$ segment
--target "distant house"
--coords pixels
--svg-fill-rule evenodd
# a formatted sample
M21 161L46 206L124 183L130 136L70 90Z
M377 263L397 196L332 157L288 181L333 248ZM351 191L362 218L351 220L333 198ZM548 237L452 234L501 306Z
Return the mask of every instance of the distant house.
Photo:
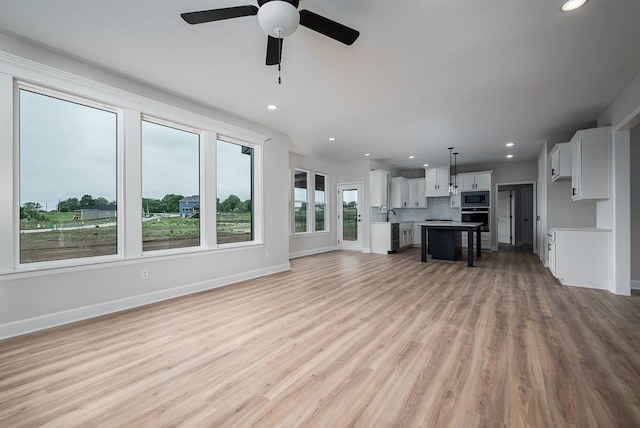
M179 210L180 218L188 218L197 217L199 214L199 195L195 195L193 196L189 196L184 198L179 201Z
M117 205L106 205L92 208L84 208L80 210L80 220L91 220L102 219L117 218Z

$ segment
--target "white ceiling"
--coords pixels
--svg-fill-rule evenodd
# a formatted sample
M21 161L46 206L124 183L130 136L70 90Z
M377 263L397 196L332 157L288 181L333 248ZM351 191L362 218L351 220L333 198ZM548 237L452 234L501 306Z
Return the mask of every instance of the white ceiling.
M291 136L294 152L340 162L362 159L365 152L373 158L406 169L419 168L424 162L448 164L448 145L459 150L458 165L503 161L508 151L515 154L514 160L534 159L543 139L569 138L576 129L590 126L640 70L640 0L591 0L581 9L567 14L559 11L560 0L301 0L300 9L307 9L361 31L361 37L350 47L302 27L283 42L282 85L277 84L277 68L264 66L266 38L254 16L191 26L183 22L179 13L257 3L253 0L119 0L99 1L73 0L1 0L0 5L0 31L41 44L180 95L254 121ZM504 146L509 139L517 144L511 151ZM276 112L265 109L271 103L281 106Z

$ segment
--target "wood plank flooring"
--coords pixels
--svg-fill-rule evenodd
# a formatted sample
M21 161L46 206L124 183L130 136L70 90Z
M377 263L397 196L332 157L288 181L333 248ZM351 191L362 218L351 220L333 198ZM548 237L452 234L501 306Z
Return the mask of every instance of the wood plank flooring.
M557 283L529 250L508 248L479 258L476 268L467 268L464 262L420 262L415 248L392 256L336 252L292 260L292 271L0 342L0 427L73 426L383 427L388 426L431 427L561 427L640 427L640 296L622 297L603 291L564 287Z

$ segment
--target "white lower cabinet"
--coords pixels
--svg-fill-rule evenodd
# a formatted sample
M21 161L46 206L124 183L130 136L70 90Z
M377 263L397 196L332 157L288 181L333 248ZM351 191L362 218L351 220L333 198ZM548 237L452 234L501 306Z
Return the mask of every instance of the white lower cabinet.
M602 229L551 229L550 233L549 256L549 264L552 274L564 285L603 289L609 289L608 279L609 275L609 244L611 237L611 231Z
M414 235L414 227L413 223L400 223L400 248L404 248L409 247L413 245Z

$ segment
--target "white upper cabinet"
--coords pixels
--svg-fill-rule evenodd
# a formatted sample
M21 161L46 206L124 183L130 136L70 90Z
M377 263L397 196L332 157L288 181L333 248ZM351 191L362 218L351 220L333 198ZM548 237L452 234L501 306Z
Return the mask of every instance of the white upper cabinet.
M409 186L408 179L401 177L393 177L391 184L391 208L408 208L409 190Z
M427 208L427 200L425 196L426 186L425 179L421 178L417 178L408 180L409 190L408 208Z
M388 183L388 172L384 170L371 170L370 173L371 199L371 207L377 207L386 208L388 205L387 187Z
M553 181L560 179L567 179L571 178L571 143L557 143L550 152L551 162L551 176Z
M460 191L488 190L491 190L491 171L485 171L487 172L463 173L459 173L457 176L457 181Z
M578 131L571 140L571 160L572 194L572 200L593 199L609 199L611 194L610 184L611 180L611 126Z
M438 168L425 168L425 196L430 197L449 196L449 167L442 167Z

